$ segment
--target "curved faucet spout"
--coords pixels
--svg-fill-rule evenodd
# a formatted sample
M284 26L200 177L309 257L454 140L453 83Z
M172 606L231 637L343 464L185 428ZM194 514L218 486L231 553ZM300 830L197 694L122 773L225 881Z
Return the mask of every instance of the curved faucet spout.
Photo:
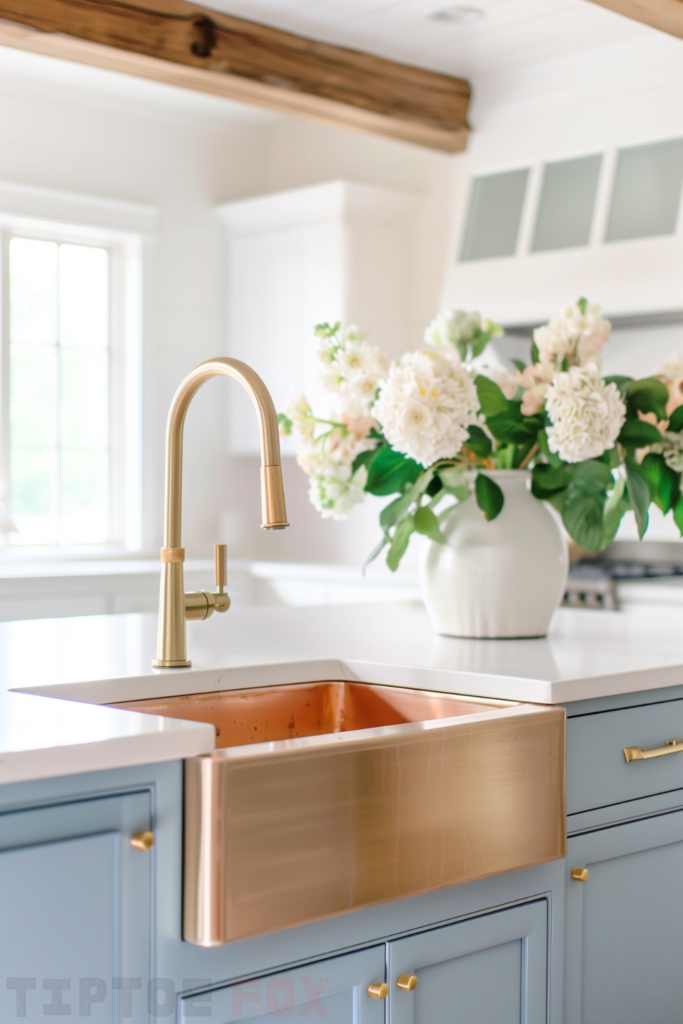
M237 380L249 394L257 414L260 432L261 460L262 527L266 529L282 529L288 526L282 481L278 423L275 408L266 386L253 369L241 361L225 357L216 357L200 364L183 380L172 400L167 423L164 546L161 551L162 571L160 599L157 658L153 663L154 667L188 667L191 663L186 658L186 614L183 571L184 551L181 545L183 437L185 417L190 403L200 386L213 377L223 375ZM219 602L216 610L227 610L229 603Z

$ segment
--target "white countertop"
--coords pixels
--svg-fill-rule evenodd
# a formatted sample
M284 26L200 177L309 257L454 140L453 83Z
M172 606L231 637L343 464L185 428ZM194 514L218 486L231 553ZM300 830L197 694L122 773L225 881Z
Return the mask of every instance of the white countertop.
M157 616L140 614L0 623L0 783L185 757L213 750L213 727L93 705L148 697L331 678L345 678L480 696L553 704L683 684L683 607L641 607L619 612L559 609L546 639L478 641L435 636L420 603L306 607L247 607L198 623L188 623L188 651L194 667L187 670L152 670Z

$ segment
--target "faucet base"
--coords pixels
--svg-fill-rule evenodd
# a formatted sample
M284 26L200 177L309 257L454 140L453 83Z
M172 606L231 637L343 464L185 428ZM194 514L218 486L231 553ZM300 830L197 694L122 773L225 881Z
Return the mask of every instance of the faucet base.
M192 663L190 660L163 660L155 659L152 663L152 668L184 668L191 667Z

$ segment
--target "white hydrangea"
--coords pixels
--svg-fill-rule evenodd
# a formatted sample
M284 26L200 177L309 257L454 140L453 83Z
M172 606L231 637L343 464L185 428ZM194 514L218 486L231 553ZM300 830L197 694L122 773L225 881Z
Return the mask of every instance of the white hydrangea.
M352 508L363 501L365 496L364 488L367 481L367 468L361 465L353 474L350 466L340 464L326 474L317 473L311 476L309 486L309 498L314 507L321 513L322 517L338 520L347 518Z
M488 328L488 324L478 312L469 312L462 310L452 310L438 314L425 330L424 339L425 344L436 347L455 346L460 342L469 343L475 338L477 334L484 331Z
M597 365L590 364L584 367L572 367L568 371L556 373L546 393L546 408L552 424L548 429L548 442L550 450L559 454L564 461L574 463L597 457L613 447L625 420L626 409L615 383L606 384L601 378Z
M594 364L599 365L603 346L608 341L611 329L611 323L602 317L599 305L585 305L585 314L577 303L560 311L557 317L551 319L548 324L534 330L534 340L538 349L541 362L561 363L566 358L572 364L583 366Z
M399 362L393 364L386 379L382 382L378 398L373 408L373 414L382 426L384 435L391 446L426 467L439 459L455 457L468 435L468 427L475 422L479 406L477 392L470 374L461 364L456 355L449 352L442 355L421 350L405 354Z
M325 337L318 348L318 355L323 367L321 379L325 389L338 395L345 412L350 416L356 418L367 416L373 403L379 382L387 372L389 360L376 346L372 346L364 339L355 325L350 325L340 339Z
M683 473L683 437L678 433L667 431L663 433L663 440L651 446L651 452L662 454L667 465L676 472Z
M305 395L302 393L299 398L291 402L286 408L285 412L292 425L292 432L299 438L308 439L312 439L315 431L315 422L310 405Z

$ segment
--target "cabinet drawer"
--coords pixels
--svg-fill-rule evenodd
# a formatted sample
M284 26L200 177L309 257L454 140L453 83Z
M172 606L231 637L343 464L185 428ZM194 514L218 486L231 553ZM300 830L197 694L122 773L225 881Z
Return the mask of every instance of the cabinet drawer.
M683 787L683 750L648 759L625 762L624 748L638 747L643 751L664 747L668 740L683 738L683 699L667 702L570 718L567 723L567 806L569 814L651 795Z

